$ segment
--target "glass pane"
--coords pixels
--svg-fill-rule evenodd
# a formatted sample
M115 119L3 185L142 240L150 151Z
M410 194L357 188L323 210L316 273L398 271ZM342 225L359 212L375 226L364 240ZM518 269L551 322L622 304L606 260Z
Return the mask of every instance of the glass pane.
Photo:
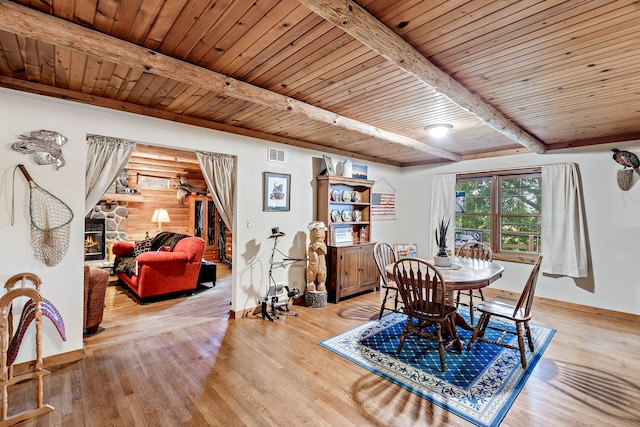
M475 220L474 222L474 217L469 215L465 215L460 217L460 224L458 228L468 229L469 228L474 228Z
M528 235L523 235L507 234L503 233L501 237L501 250L505 251L518 252L535 253L539 252L540 244L540 240L539 236L534 234Z
M475 198L471 197L472 196L467 196L466 199L466 212L469 213L473 213L476 211L476 207Z
M518 213L519 201L518 197L503 197L501 201L501 207L502 213Z
M540 248L540 223L542 183L540 174L526 174L496 175L495 177L469 178L463 178L456 183L456 191L465 193L462 202L465 207L465 212L456 213L456 231L460 237L456 243L469 236L478 236L483 242L490 243L492 218L496 215L500 225L499 236L499 242L495 242L498 251L536 253ZM492 206L492 188L494 181L497 185L498 197L496 206Z
M463 180L456 182L456 192L464 192L464 197L461 202L464 206L465 211L456 214L456 247L468 240L473 240L477 239L484 242L489 242L490 238L491 212L491 196L492 178L477 178L479 179Z
M480 197L475 199L475 208L476 208L475 212L482 213L490 213L491 209L491 201L490 197Z
M519 176L501 177L500 182L500 225L500 251L535 253L539 251L540 239L541 183L541 175L528 175L526 176Z
M486 231L490 230L491 219L491 215L484 215L480 216L476 216L475 227L476 229L481 230L486 230Z
M216 226L215 221L215 210L214 205L212 201L208 201L207 204L208 211L207 226L207 232L206 245L214 245L215 243Z
M204 218L204 204L198 200L194 202L194 230L192 230L194 236L198 237L202 237L202 235L204 224L203 222Z

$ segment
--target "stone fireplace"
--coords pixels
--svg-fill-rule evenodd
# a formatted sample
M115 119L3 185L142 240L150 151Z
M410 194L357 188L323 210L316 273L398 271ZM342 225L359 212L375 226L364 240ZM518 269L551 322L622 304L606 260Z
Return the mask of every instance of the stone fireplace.
M127 235L126 220L128 216L128 210L125 206L114 203L98 204L93 209L86 218L94 220L104 220L104 230L106 252L102 255L102 260L112 261L111 253L110 249L115 242L122 241L126 241Z
M104 260L106 253L105 230L105 223L103 219L95 219L85 218L84 248L85 250L85 261L96 260Z

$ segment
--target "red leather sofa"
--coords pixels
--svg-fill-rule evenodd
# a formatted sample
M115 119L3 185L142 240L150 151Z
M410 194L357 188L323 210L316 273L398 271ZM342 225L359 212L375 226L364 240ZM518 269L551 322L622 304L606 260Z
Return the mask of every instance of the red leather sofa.
M174 245L166 246L159 246L160 237L165 237L171 233L164 232L152 238L149 250L134 256L134 249L137 245L133 242L118 242L114 244L113 249L115 257L114 268L121 282L125 284L139 299L143 300L164 295L193 292L196 288L205 246L203 238L186 236L180 238ZM129 263L130 269L122 267Z

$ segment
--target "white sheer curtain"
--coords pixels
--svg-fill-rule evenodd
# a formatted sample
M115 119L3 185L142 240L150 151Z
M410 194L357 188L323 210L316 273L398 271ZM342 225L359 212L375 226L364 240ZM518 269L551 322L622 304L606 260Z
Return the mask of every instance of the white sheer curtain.
M131 155L135 149L136 143L120 139L96 135L87 135L87 145L85 179L85 215L89 214L98 202L102 196L122 170L127 163Z
M196 152L199 164L212 197L215 206L228 229L233 233L233 202L236 183L236 163L235 156L221 154L202 152Z
M544 257L542 262L541 269L544 273L563 275L576 278L588 276L588 270L586 225L579 172L576 163L550 165L542 167L542 183L543 187L542 206L541 253Z
M435 240L435 231L438 227L442 219L451 219L447 236L447 247L454 251L455 208L455 194L456 174L443 174L439 175L435 175L432 180L430 223L430 228L427 235L427 248L426 256L435 256L438 250L438 246Z

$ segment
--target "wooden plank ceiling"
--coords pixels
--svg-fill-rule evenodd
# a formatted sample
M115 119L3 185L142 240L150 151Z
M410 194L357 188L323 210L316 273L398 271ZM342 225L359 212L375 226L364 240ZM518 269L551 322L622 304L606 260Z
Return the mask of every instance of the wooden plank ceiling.
M392 165L407 166L533 151L541 154L550 149L640 139L640 84L637 79L640 62L640 5L635 1L367 0L130 0L0 0L0 86L162 118ZM447 137L435 140L424 128L439 122L454 126Z

